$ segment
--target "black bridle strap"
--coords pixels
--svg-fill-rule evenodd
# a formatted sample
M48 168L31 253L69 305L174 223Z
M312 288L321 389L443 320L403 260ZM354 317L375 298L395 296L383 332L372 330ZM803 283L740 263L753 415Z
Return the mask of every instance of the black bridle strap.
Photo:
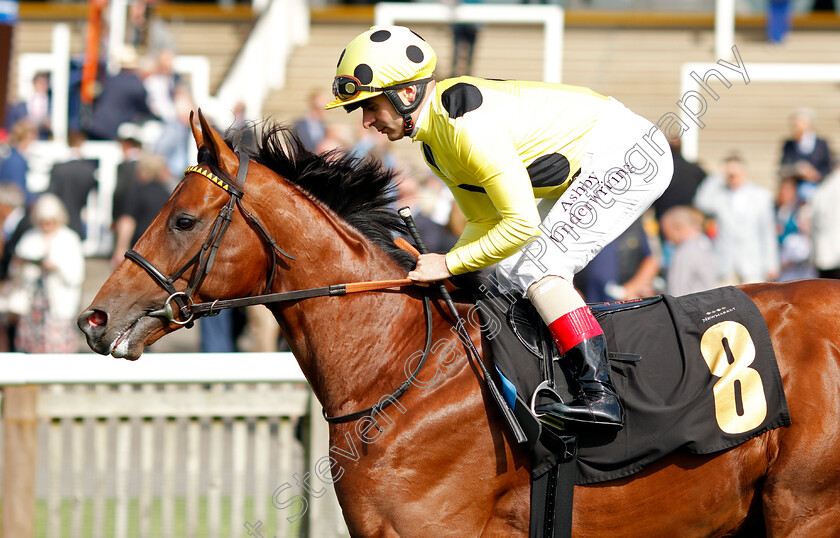
M185 290L185 296L190 297L197 290L211 269L217 252L223 238L232 220L235 208L245 193L227 182L215 182L212 177L202 173L229 193L230 197L215 220L213 225L199 252L197 271ZM250 160L245 151L236 147L235 152L239 159L239 166L237 172L237 181L243 188L247 177Z
M428 357L431 347L433 332L433 324L431 308L431 302L428 293L428 291L424 290L424 309L427 329L426 336L426 340L423 353L417 366L406 380L388 396L381 398L378 403L371 406L363 410L343 415L331 417L327 415L326 410L322 409L322 413L326 421L330 423L344 423L353 421L363 417L368 416L376 422L375 415L393 403L404 394L417 378L417 376L425 363ZM377 429L381 430L377 424Z
M190 299L185 300L186 294L177 291L174 286L174 281L178 279L187 269L195 264L200 252L195 255L170 277L167 277L148 260L132 248L124 253L124 257L134 262L142 268L166 291L170 294L170 299L175 301L179 311L184 318L188 318L190 310Z
M237 198L232 195L215 220L208 235L198 253L198 266L195 274L185 289L185 294L191 297L193 293L198 289L212 267L217 252L223 238L232 220L234 210Z
M178 277L174 275L171 279L167 277L148 260L143 256L133 249L130 249L125 252L124 257L134 262L142 268L166 291L171 294L175 293L174 280ZM194 263L197 255L186 263L178 273L182 273L188 267Z

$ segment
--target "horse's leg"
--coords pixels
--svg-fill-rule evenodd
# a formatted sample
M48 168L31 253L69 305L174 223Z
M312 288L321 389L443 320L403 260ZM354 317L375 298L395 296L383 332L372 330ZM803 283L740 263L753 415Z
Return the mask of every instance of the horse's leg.
M526 487L514 487L496 499L491 518L488 521L481 535L484 538L507 538L517 536L528 536L528 531L530 496L530 489Z
M389 537L527 537L529 520L529 481L527 452L513 442L486 391L480 389L479 379L464 366L461 373L431 389L410 389L400 401L405 413L392 406L382 413L384 430L380 439L370 444L362 444L353 425L331 425L332 455L358 451L355 459L341 458L342 476L334 484L352 536ZM395 420L389 427L386 414Z
M840 299L840 282L816 280L776 287L747 288L767 321L776 352L792 423L788 428L774 430L768 434L768 452L772 457L763 492L765 521L768 536L823 536L836 535L840 526L840 349L834 341L840 330L836 312Z

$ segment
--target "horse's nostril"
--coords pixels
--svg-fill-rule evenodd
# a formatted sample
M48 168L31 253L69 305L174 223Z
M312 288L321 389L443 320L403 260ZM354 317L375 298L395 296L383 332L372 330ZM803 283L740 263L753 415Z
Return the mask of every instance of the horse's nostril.
M88 319L88 323L91 327L95 327L103 325L107 322L107 315L105 312L96 310L90 315Z

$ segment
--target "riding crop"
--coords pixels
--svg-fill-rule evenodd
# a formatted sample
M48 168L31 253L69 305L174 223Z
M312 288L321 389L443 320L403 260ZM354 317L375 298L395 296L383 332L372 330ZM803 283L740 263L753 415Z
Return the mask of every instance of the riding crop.
M438 285L438 289L450 313L456 321L456 328L459 337L466 346L477 362L485 379L489 391L513 432L518 443L527 443L527 438L521 426L496 385L491 378L490 373L474 345L463 320L458 313L450 294L446 288L445 282L440 281ZM414 221L410 208L404 207L398 211L403 219L420 253L425 255L429 250L422 239Z

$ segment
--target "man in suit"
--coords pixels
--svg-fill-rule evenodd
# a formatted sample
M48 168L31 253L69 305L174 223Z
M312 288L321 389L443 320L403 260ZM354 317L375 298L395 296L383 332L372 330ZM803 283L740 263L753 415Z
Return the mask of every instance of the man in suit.
M773 195L769 190L749 181L744 163L738 155L732 155L725 159L723 177L711 175L705 179L698 189L693 205L717 222L715 246L721 284L738 284L775 280L779 273L778 240L776 234Z
M136 52L134 55L123 53L123 67L117 75L106 80L103 86L102 91L94 103L90 123L87 128L89 137L93 140L116 140L118 127L122 124L128 122L142 123L149 119L154 118L147 101L147 93L137 68Z
M32 81L32 91L28 97L11 106L6 119L6 126L10 127L19 120L26 119L30 121L36 126L38 133L38 139L47 140L51 137L50 119L51 103L50 74L42 71L35 74Z
M51 171L48 192L56 195L63 203L68 213L69 220L68 227L76 232L82 240L86 234L81 212L86 206L89 193L98 187L96 176L99 163L95 160L84 158L81 153L81 145L86 141L86 137L81 131L72 131L67 135L71 153L71 159L54 165Z
M814 112L809 109L798 109L792 119L792 138L785 141L783 145L781 163L783 165L794 165L801 176L807 181L813 184L819 183L823 178L831 172L832 164L832 156L827 141L818 137L814 129Z

